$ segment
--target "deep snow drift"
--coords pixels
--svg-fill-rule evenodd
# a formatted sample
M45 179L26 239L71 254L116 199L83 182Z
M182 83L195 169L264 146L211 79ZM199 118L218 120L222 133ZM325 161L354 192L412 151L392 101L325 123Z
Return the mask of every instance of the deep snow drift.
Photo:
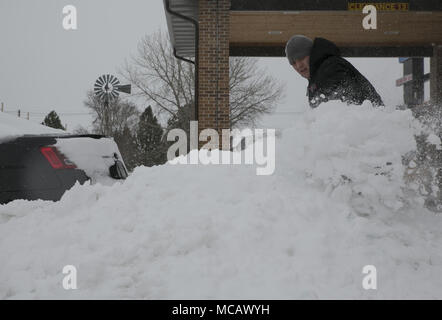
M370 106L349 106L331 101L317 109L291 115L290 127L278 132L276 143L276 170L272 176L257 176L254 165L164 165L151 168L138 167L126 181L109 186L95 185L74 186L59 202L30 201L15 201L0 208L0 299L40 298L74 299L83 298L188 299L233 299L426 298L442 298L442 217L423 208L423 198L404 183L401 156L415 148L414 134L421 130L409 110L375 109ZM65 265L74 265L77 269L78 290L65 291L62 286L62 270ZM377 290L363 290L364 265L374 265L377 269ZM440 140L432 136L432 143L440 144Z

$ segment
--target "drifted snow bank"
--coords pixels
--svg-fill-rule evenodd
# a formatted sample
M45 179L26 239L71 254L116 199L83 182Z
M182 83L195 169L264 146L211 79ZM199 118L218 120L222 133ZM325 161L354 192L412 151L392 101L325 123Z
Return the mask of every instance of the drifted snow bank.
M442 217L423 209L423 200L403 184L401 155L415 148L413 134L420 129L409 112L329 103L317 109L293 116L292 127L281 131L276 142L276 170L272 176L257 176L254 165L167 165L150 168L138 167L125 182L110 186L94 185L74 186L59 202L15 201L0 208L0 299L41 298L74 299L80 298L203 299L232 299L427 298L442 298ZM77 269L78 290L65 291L62 287L64 265L74 265ZM362 269L366 264L377 267L377 290L364 290Z

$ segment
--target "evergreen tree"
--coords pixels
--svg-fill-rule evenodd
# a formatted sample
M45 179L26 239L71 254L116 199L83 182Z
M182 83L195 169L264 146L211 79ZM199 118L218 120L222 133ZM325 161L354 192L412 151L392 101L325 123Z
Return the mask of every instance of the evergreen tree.
M51 111L45 118L42 124L52 128L66 130L62 125L59 117L55 111Z
M136 137L131 131L126 124L122 132L115 132L114 139L118 147L128 170L131 171L138 165L139 165L138 160L138 155L139 153L137 149Z
M148 106L140 116L137 133L137 139L139 155L139 164L147 166L152 166L162 164L167 161L167 151L166 147L162 141L163 134L163 130L157 119L153 114L151 106Z

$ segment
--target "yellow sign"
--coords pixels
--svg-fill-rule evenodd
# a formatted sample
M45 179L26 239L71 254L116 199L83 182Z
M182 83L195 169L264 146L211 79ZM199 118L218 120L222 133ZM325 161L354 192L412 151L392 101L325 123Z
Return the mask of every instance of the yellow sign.
M355 3L357 2L351 3L349 1L348 6L348 10L353 11L362 11L363 8L367 5L371 5L375 6L378 11L408 11L409 9L409 3L400 2L396 3L379 3L361 2Z

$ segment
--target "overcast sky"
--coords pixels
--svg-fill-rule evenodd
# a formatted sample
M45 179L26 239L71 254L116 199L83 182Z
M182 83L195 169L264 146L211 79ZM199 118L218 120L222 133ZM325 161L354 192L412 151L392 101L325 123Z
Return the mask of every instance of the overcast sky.
M167 29L162 0L5 0L0 0L0 102L4 102L6 111L11 112L21 109L24 115L31 111L31 121L41 122L46 114L53 109L60 114L63 124L68 123L68 129L73 129L78 125L88 126L91 120L87 110L83 105L87 90L92 89L95 80L103 73L117 74L117 70L130 55L134 53L140 39L146 34L151 34L160 28ZM395 80L402 76L402 67L396 58L378 59L349 59L374 85L387 104L398 104L402 102L402 88L395 88ZM268 72L286 84L286 98L277 109L285 111L305 108L306 81L299 77L289 66L285 58L264 58L259 60L261 67L266 68ZM77 8L78 30L65 31L63 27L63 6L71 4Z

